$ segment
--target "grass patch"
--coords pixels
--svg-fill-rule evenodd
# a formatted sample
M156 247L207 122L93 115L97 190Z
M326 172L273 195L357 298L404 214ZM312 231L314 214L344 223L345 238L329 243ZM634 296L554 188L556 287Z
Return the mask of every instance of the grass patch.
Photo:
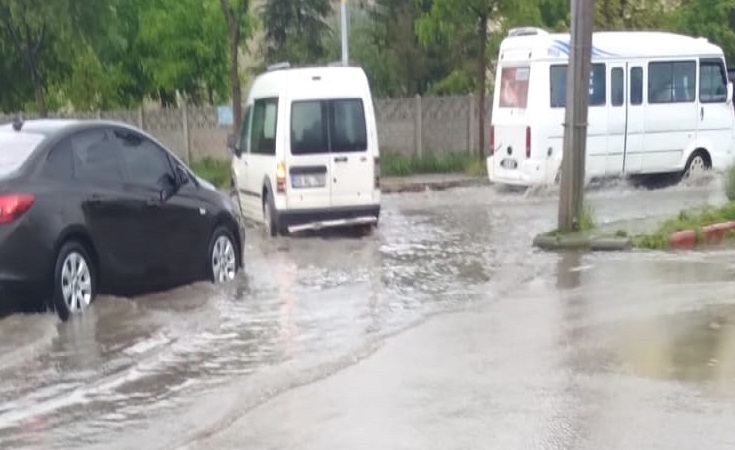
M229 161L216 159L208 157L195 162L191 166L192 170L199 176L221 189L228 188L231 181L230 165Z
M648 234L639 235L634 238L634 245L637 247L651 249L663 249L668 248L669 244L670 235L676 232L688 230L694 230L697 234L697 243L702 242L702 234L701 229L706 226L717 223L735 220L735 202L731 202L719 208L706 207L696 210L682 210L678 215L667 220L660 224L658 228L653 232Z
M419 174L454 173L462 173L480 177L486 174L485 160L480 160L476 155L470 155L465 152L448 153L444 154L426 154L421 157L390 152L381 154L381 174L384 176L407 176Z

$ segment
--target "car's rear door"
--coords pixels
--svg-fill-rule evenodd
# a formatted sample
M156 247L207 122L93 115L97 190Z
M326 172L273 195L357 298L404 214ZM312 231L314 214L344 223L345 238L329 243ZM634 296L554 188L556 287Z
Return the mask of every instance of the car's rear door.
M123 162L119 147L116 143L112 129L107 127L87 130L76 133L69 138L73 157L75 183L80 191L81 207L87 229L93 241L101 262L106 270L101 271L106 282L117 287L129 286L147 275L149 270L148 262L147 241L143 233L145 217L145 203L143 198L126 190L123 167Z
M346 207L373 204L372 194L374 187L374 162L369 151L365 110L362 98L345 98L328 101L330 157L331 176L332 180L330 203L332 207Z
M288 174L288 205L290 209L314 209L329 208L331 201L332 180L331 173L331 155L329 150L328 113L328 102L320 99L294 100L291 105L289 146L290 156L287 166Z

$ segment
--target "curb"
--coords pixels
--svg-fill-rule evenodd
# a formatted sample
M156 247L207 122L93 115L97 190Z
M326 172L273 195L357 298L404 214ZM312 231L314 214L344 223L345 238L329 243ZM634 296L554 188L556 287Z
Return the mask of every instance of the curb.
M460 187L471 187L485 185L490 185L489 180L485 177L472 178L457 180L427 181L421 181L391 182L386 180L381 187L381 192L385 194L412 192L420 192L429 190L434 191L440 191Z
M696 247L699 242L698 236L702 237L701 243L709 245L719 244L725 237L728 232L735 232L735 221L729 221L706 226L698 230L686 230L673 233L670 235L669 242L670 248L675 249L692 249Z
M581 234L558 235L540 234L535 237L533 241L533 245L543 250L552 251L577 250L600 251L624 251L632 248L632 242L629 238L592 236Z

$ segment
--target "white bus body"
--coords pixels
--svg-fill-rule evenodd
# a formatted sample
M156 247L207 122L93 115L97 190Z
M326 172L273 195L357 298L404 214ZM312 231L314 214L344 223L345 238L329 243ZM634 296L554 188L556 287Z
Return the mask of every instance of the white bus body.
M684 172L693 161L719 171L724 169L733 161L735 116L732 105L732 90L722 49L704 39L661 32L595 32L593 38L585 179ZM565 113L566 69L570 47L570 34L550 34L540 29L526 29L521 33L512 33L502 41L499 54L489 140L488 175L491 182L506 185L531 186L558 182L562 155Z

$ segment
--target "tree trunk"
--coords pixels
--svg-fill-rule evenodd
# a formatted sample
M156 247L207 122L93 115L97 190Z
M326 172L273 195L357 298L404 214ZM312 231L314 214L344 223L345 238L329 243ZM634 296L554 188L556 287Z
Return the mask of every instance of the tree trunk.
M242 117L241 85L239 75L239 60L238 55L241 36L241 26L240 18L243 13L247 11L249 2L244 0L239 4L239 8L235 10L229 0L220 0L221 7L228 27L229 37L230 64L229 77L231 88L233 119L233 129L236 134L239 134Z
M41 80L36 66L36 62L31 58L29 58L29 63L31 75L32 83L33 85L36 103L39 116L43 118L47 117L47 112L44 89L43 84Z
M238 56L240 37L240 29L239 24L230 27L230 70L229 75L232 94L233 122L233 129L236 134L239 134L242 117L241 85L239 75L239 60Z
M486 101L487 65L487 48L488 24L489 14L486 13L480 16L479 26L480 52L478 59L479 100L479 115L478 140L479 150L478 155L481 160L485 158L485 135L486 113L486 109L485 105Z

